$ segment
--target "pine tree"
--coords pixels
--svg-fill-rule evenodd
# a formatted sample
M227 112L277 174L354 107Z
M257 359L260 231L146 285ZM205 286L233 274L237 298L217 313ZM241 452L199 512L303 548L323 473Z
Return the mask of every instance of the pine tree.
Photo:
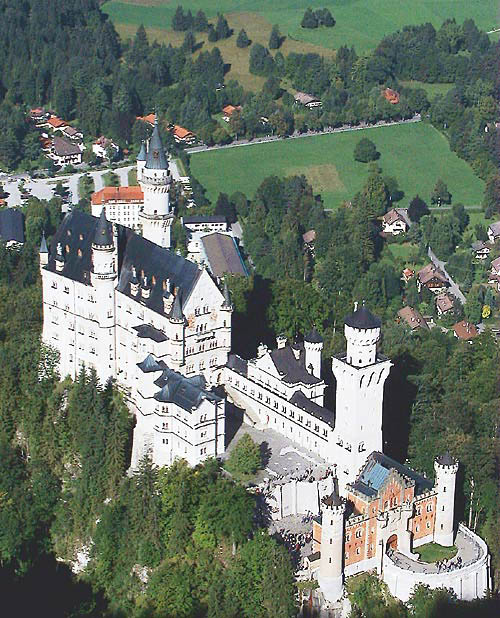
M196 45L196 40L194 35L192 31L190 29L188 32L187 30L182 46L182 50L186 53L193 53L194 49Z
M241 29L239 33L237 38L236 45L240 48L245 48L249 46L250 45L250 41L245 30Z
M208 41L211 42L216 42L218 39L216 31L214 28L215 27L211 24L209 24L208 33Z
M229 27L228 23L226 19L223 15L219 13L218 16L216 27L217 40L227 39L231 35L231 31Z
M209 26L207 18L203 10L199 10L194 18L193 25L194 30L198 32L203 32L207 31Z
M186 24L186 20L183 9L181 5L179 5L176 10L174 15L172 19L172 29L175 31L184 31L188 29Z
M431 203L440 206L444 203L445 204L451 204L451 195L448 190L446 183L442 179L438 179L431 198Z
M272 49L277 49L280 47L281 43L281 36L280 34L278 25L274 25L271 32L269 42L269 48Z
M317 18L315 14L311 8L307 8L304 14L303 18L301 22L301 28L307 28L312 29L318 27L318 22Z

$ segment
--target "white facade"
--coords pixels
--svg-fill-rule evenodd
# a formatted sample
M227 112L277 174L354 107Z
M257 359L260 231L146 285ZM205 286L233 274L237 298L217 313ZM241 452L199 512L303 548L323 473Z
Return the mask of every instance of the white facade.
M126 228L108 225L103 212L99 220L76 210L65 217L52 243L53 251L50 255L42 245L40 256L43 293L43 341L59 351L59 372L62 378L68 375L75 380L82 367L95 369L101 382L114 378L139 411L143 402L146 411L152 402L135 401L132 386L137 375L137 364L150 354L173 370L187 376L202 373L209 379L212 373L226 364L231 345L231 308L228 295L224 296L207 271L161 247L155 246ZM219 406L216 417L220 434L224 425L219 419L224 407ZM194 461L201 455L191 451L188 460ZM218 434L216 451L221 454L221 438ZM209 452L213 454L215 447L201 446Z
M208 457L216 457L224 453L225 423L225 401L207 390L202 376L187 378L169 369L163 362L159 362L150 355L143 362L136 365L136 374L133 380L132 393L133 408L137 422L135 429L131 465L132 469L136 468L142 458L147 454L158 466L167 466L172 464L176 458L183 458L191 465L196 465Z

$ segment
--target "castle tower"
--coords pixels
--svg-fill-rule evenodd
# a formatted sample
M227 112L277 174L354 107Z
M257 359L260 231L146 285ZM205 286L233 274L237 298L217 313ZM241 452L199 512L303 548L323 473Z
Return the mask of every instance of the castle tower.
M116 374L116 355L114 329L115 323L115 283L117 275L116 260L116 251L111 224L106 220L105 208L103 208L96 227L92 247L92 261L91 282L95 292L95 304L92 310L95 314L99 329L95 342L96 350L96 361L95 365L98 376L103 384L111 376Z
M142 141L140 151L137 157L137 180L139 183L142 177L142 171L145 165L146 161L146 148L145 143L146 142Z
M160 135L157 117L153 133L148 146L145 162L140 172L138 180L144 195L144 207L139 216L143 237L163 247L170 248L171 244L170 230L174 217L170 207L169 194L171 179L167 159Z
M42 237L39 252L39 260L40 270L42 270L48 263L49 258L49 254L45 236L44 232L42 232Z
M452 546L454 542L454 514L455 492L456 476L458 469L458 461L453 458L449 453L436 458L434 463L435 473L435 486L437 490L437 498L435 519L434 542L444 546Z
M321 590L327 601L332 602L339 601L343 593L343 570L345 502L339 497L337 485L335 487L333 493L322 501L321 548L320 563L318 580Z
M321 355L323 347L323 340L316 329L314 327L311 332L307 334L304 339L305 361L306 370L317 378L321 378Z
M341 489L346 483L354 481L357 474L370 452L383 450L382 415L384 384L392 365L390 360L377 354L377 346L381 333L381 321L368 310L364 305L345 318L345 335L347 342L347 353L332 358L332 370L336 379L336 414L334 438L339 448L337 459Z

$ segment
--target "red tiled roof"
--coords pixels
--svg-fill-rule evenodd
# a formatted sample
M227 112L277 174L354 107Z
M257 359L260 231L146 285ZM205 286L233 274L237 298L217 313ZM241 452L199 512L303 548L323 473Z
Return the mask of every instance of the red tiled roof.
M428 324L423 317L417 310L410 306L406 306L398 311L398 316L406 322L409 327L413 330L418 328L422 328L425 330L429 330Z
M106 187L92 194L91 202L95 205L101 205L105 204L109 201L120 201L124 202L129 201L142 201L144 197L142 189L138 186L127 186L125 187Z
M237 110L241 110L241 105L235 106L228 104L222 110L222 111L225 115L230 116Z
M469 340L474 338L478 336L478 332L476 326L473 324L464 320L463 321L456 323L453 328L455 333L457 337L463 340Z
M194 137L194 133L188 130L183 127L176 125L175 124L172 130L173 134L180 139L184 139L187 137Z
M47 122L54 128L59 128L67 125L67 123L59 118L55 116L50 117Z
M435 278L442 282L445 285L449 283L446 277L443 272L432 263L430 263L418 272L418 277L421 283L425 284Z
M437 296L436 300L436 304L440 311L444 313L445 312L450 310L453 309L453 301L448 294L441 294Z
M136 119L139 120L140 120L149 124L152 126L154 126L156 117L154 113L151 113L151 114L141 117L142 116L137 116Z

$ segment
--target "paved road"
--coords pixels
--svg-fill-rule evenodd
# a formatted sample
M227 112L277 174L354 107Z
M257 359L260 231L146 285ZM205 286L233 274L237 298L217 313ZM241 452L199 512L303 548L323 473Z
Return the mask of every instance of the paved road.
M228 148L253 145L272 142L281 141L285 139L298 139L308 137L313 137L328 134L379 128L390 126L420 122L421 118L420 114L416 114L413 118L407 120L395 121L381 121L373 125L362 124L358 126L344 126L337 128L329 128L322 131L310 131L303 133L295 133L286 137L268 136L251 140L239 140L226 145L209 146L197 146L185 150L190 154Z
M450 283L449 292L458 298L462 304L465 304L466 299L459 287L453 280L445 268L446 262L439 260L430 247L428 249L428 255L431 260L434 264L437 267L444 273Z

